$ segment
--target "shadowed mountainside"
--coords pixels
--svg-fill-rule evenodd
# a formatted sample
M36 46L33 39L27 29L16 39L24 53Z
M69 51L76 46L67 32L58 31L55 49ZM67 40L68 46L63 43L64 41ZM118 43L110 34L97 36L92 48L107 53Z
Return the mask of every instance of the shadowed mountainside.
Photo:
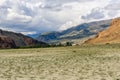
M16 47L15 43L10 37L4 36L0 36L0 48L15 48Z

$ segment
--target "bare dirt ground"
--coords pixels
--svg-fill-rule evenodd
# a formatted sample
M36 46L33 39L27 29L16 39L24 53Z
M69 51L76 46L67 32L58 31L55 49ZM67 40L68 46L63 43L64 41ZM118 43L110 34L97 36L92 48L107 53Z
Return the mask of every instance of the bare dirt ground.
M47 48L29 49L16 49L0 50L0 80L120 80L120 51L119 46L115 47L103 46L82 46L84 47L78 46L80 47L65 47L51 48Z

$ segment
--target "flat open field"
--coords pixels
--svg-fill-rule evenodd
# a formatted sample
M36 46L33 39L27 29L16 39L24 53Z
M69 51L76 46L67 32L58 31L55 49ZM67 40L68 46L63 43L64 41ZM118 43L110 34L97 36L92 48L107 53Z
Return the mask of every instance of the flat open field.
M16 49L0 50L0 80L120 80L120 50L119 45L115 46L109 45L105 45L101 46L86 46L66 47L48 48L44 48L24 49Z

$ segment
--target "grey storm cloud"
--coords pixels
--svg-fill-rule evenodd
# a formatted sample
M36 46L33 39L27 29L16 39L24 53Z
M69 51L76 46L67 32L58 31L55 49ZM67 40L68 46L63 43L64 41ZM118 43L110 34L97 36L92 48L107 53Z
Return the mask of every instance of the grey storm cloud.
M101 19L105 17L104 12L103 10L99 8L94 8L96 9L91 10L91 13L81 17L83 18L81 19L88 19L86 20L93 19Z
M117 1L111 1L110 4L108 4L105 8L107 11L108 9L108 15L110 16L114 16L119 15L120 11L120 0L115 0Z
M111 0L107 6L104 8L108 10L114 10L112 11L119 10L120 10L120 0L116 0L116 1Z
M98 2L98 0L0 0L0 29L9 30L17 32L22 32L26 34L29 33L40 33L46 31L51 31L58 30L62 27L61 26L65 25L66 26L63 26L68 28L72 26L72 24L76 24L77 26L76 21L81 23L81 20L85 22L88 18L88 20L96 19L98 20L105 17L106 15L106 10L108 14L107 15L114 16L116 12L117 16L119 13L119 4L117 2L118 2L120 2L119 0L117 0L116 4L111 2L114 0L101 0L101 2ZM104 8L100 5L104 5L105 6ZM107 6L104 2L108 3ZM99 9L95 9L98 7L99 7ZM113 12L112 12L113 10L117 10ZM68 27L66 24L70 25ZM67 23L69 23L70 21L70 24ZM111 14L110 12L111 10Z

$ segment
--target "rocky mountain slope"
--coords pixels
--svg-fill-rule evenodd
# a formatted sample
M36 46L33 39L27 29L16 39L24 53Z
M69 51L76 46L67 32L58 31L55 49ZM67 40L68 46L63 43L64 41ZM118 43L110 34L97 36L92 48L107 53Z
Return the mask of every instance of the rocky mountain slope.
M109 28L97 34L98 35L94 38L88 39L90 40L85 41L85 43L92 44L107 44L105 43L109 44L120 43L120 18L115 18L117 19L113 19L111 24Z
M80 39L87 38L91 36L95 35L99 32L107 28L110 24L111 20L102 20L104 21L99 21L95 22L87 23L82 24L75 27L70 28L61 32L52 32L42 33L38 38L37 36L37 40L47 42L49 43L54 42L65 40L69 41L70 40Z
M6 31L0 30L0 48L10 48L19 47L32 46L43 46L48 45L46 43L39 41L36 40L31 38L32 37L29 37L19 33L17 33Z
M14 42L10 37L4 36L0 36L0 48L15 48L16 46Z

